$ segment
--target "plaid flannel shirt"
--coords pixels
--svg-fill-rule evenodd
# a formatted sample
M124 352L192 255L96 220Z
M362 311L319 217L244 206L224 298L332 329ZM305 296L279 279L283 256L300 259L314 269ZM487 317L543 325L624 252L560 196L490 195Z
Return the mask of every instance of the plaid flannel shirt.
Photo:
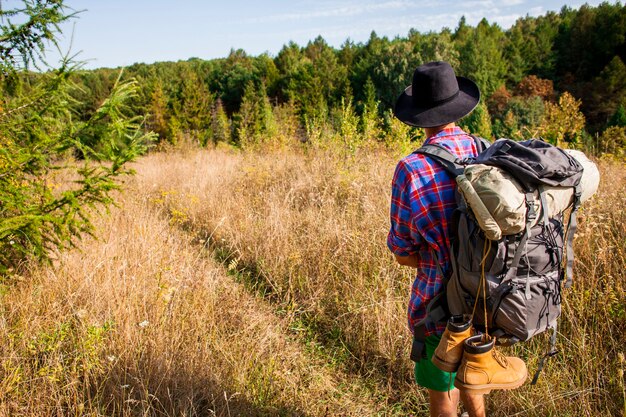
M456 183L440 164L427 156L413 153L399 161L393 179L390 215L391 225L387 241L388 248L395 254L401 256L417 255L419 264L412 287L408 308L408 326L413 331L414 326L425 317L427 304L442 290L443 278L438 272L431 250L436 252L444 274L448 274L451 268L450 257L448 224L456 207L455 193ZM444 147L460 158L473 157L477 154L474 140L458 127L446 129L427 139L425 143L433 143ZM428 326L426 330L426 335L443 333L445 326Z

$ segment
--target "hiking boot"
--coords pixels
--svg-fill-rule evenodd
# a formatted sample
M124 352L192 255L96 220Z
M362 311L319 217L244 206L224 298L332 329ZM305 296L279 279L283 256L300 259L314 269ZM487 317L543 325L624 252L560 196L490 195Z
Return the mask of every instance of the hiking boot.
M487 394L493 389L513 389L522 385L527 377L526 365L520 358L503 356L494 348L495 338L488 338L483 335L476 335L465 340L463 358L454 382L454 386L471 394Z
M472 335L472 328L471 321L465 321L463 316L453 316L448 320L446 328L438 345L431 359L435 366L445 372L455 372L460 365L463 353L463 342Z

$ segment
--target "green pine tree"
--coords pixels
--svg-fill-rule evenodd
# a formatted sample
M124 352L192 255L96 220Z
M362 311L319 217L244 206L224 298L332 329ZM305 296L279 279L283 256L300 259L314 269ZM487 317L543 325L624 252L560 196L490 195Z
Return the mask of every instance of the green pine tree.
M620 104L609 120L608 123L608 127L614 127L612 126L622 127L626 127L626 110L623 104Z
M107 206L113 203L112 191L119 188L120 178L133 172L126 164L135 159L153 138L153 134L143 134L143 118L129 116L127 103L137 97L138 85L133 81L121 82L121 73L110 94L86 121L75 118L77 104L71 96L76 86L69 80L76 67L66 60L60 63L60 67L42 74L30 76L28 88L7 93L8 80L25 76L23 70L44 54L47 41L54 42L59 23L70 17L62 0L23 0L23 7L0 11L1 16L12 16L12 21L25 22L21 24L11 24L0 18L0 65L2 72L0 79L5 98L0 113L0 277L18 269L29 260L47 261L54 251L73 246L83 234L93 232L89 208ZM98 137L98 144L88 143L85 139L91 140ZM71 177L74 181L60 183L63 178ZM80 156L80 161L68 157L72 154Z
M364 89L365 99L361 116L360 129L362 133L364 140L377 140L381 134L379 112L379 102L376 97L375 87L371 79L368 76Z

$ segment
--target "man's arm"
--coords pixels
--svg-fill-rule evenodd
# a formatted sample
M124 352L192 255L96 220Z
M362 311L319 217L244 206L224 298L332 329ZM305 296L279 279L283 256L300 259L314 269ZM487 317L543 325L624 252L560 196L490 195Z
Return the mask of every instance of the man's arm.
M405 256L400 256L396 254L394 254L396 260L400 265L412 267L417 268L418 266L418 255L416 254Z
M392 184L392 189L390 213L390 229L387 240L387 245L390 250L399 264L416 268L419 260L417 253L421 238L415 227L413 220L415 210L412 195L414 192L414 185L409 171L401 160L397 165Z

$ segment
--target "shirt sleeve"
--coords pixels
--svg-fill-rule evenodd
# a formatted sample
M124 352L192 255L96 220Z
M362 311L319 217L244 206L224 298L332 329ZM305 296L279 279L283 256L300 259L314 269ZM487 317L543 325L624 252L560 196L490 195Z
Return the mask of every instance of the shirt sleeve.
M399 256L409 256L415 254L418 250L419 245L422 243L422 239L415 226L414 219L415 214L413 197L415 193L415 187L412 180L411 175L403 161L400 161L397 165L392 184L392 191L390 211L390 228L387 239L387 245L391 252Z

